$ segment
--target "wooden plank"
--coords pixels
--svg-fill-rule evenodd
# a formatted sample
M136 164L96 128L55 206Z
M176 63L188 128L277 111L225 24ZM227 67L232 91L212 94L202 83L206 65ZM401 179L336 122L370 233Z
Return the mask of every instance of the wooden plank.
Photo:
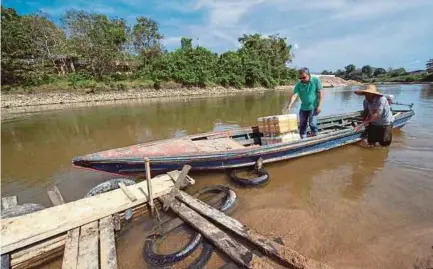
M113 218L110 216L104 218L99 221L100 241L101 269L113 269L117 268L116 246L115 244L114 229Z
M109 192L53 207L21 216L2 220L1 238L2 238L1 254L4 254L65 232L102 218L148 202L148 195L144 187L148 183L145 181L129 186L129 188L138 199L132 203L120 188ZM163 175L154 178L151 180L154 187L153 196L158 197L169 193L174 184L169 175ZM32 229L28 229L29 225L31 225Z
M191 168L191 166L189 165L184 165L182 169L180 174L176 178L174 186L171 190L171 192L166 196L165 203L163 206L164 211L167 211L171 203L175 200L175 196L178 195L181 185L183 185L187 175ZM171 173L169 172L168 174L170 175ZM172 178L174 177L176 176L172 176Z
M217 223L227 228L238 235L249 241L263 250L268 255L276 259L281 263L287 266L294 268L304 269L311 268L325 268L330 269L331 267L327 265L307 258L287 246L282 245L268 239L264 236L250 229L235 219L230 217L218 210L197 199L182 191L181 192L182 195L177 198L201 214L211 219Z
M1 200L3 208L6 209L17 206L18 205L18 201L17 196L11 196L9 197L3 197Z
M199 214L184 204L177 201L175 201L170 208L182 219L200 232L205 237L217 247L231 258L238 264L247 268L273 268L272 266L263 260L248 249L230 237L224 232L208 221Z
M137 198L127 187L124 183L121 182L118 184L119 186L122 190L128 197L131 201L136 201L137 199Z
M47 192L50 199L53 204L53 205L58 206L56 205L64 204L65 203L63 198L60 192L57 187L58 186L52 186L54 187L48 188Z
M80 234L80 228L76 228L71 231L68 232L65 245L63 260L62 265L62 269L77 269L78 257L79 240Z
M65 234L52 239L47 240L41 243L14 253L12 253L11 258L11 266L13 267L17 264L25 262L25 261L33 258L45 253L49 252L58 247L64 245L67 237L67 235Z
M80 233L78 245L78 254L77 269L99 269L99 259L98 228L98 222L96 221L85 225L80 228Z

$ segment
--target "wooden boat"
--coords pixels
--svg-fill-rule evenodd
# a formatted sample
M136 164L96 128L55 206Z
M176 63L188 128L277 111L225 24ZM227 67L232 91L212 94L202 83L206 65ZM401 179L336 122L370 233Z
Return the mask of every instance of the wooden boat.
M180 169L186 164L192 165L192 170L220 170L253 166L261 156L263 163L269 163L291 159L336 148L362 140L365 134L364 130L355 131L354 127L361 122L361 111L351 113L322 117L318 119L319 135L295 141L268 145L261 145L263 134L259 132L256 126L225 131L199 134L124 147L98 152L73 159L73 165L111 173L127 175L144 175L145 167L143 156L150 159L152 173L163 173L167 171ZM394 120L393 128L402 128L415 113L411 107L405 110L393 110Z

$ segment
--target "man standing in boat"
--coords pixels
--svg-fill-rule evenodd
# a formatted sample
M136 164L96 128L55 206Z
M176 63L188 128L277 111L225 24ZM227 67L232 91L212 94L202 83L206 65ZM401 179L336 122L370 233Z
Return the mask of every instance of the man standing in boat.
M373 145L377 142L382 146L388 146L391 144L392 140L393 117L388 100L382 93L378 92L375 85L369 85L363 90L357 90L354 92L358 95L364 95L365 99L363 103L363 120L361 124L355 127L355 131L359 131L362 127L366 127L367 133L368 139L367 137L368 144Z
M323 96L322 90L323 88L320 79L317 77L311 77L310 73L308 68L303 68L299 70L299 77L300 81L296 84L286 113L290 112L292 106L296 100L299 95L301 101L301 105L299 113L299 130L301 138L307 138L307 124L309 124L311 131L313 136L317 135L318 131L317 122L317 116L321 111L322 99L323 101L322 94Z

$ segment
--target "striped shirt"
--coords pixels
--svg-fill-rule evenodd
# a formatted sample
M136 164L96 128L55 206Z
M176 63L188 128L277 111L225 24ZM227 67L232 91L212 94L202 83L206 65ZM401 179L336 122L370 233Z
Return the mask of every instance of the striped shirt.
M390 106L387 100L384 96L376 96L372 102L370 102L365 99L363 104L364 110L368 109L369 115L372 115L377 109L379 112L379 118L373 122L372 121L372 125L379 125L377 126L389 125L393 123L393 116L391 111Z

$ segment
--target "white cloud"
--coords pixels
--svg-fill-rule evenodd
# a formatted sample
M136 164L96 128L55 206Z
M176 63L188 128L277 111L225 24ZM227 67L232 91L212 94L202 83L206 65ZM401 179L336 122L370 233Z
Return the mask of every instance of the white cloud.
M358 66L367 64L383 66L405 64L397 61L405 54L411 53L411 48L416 40L426 34L433 27L433 23L427 23L419 19L409 22L404 22L389 24L385 24L380 27L362 32L338 38L328 39L319 41L313 44L308 44L298 51L296 57L297 64L308 65L316 71L321 71L322 69L329 68L333 69L342 68L347 64L352 63Z

